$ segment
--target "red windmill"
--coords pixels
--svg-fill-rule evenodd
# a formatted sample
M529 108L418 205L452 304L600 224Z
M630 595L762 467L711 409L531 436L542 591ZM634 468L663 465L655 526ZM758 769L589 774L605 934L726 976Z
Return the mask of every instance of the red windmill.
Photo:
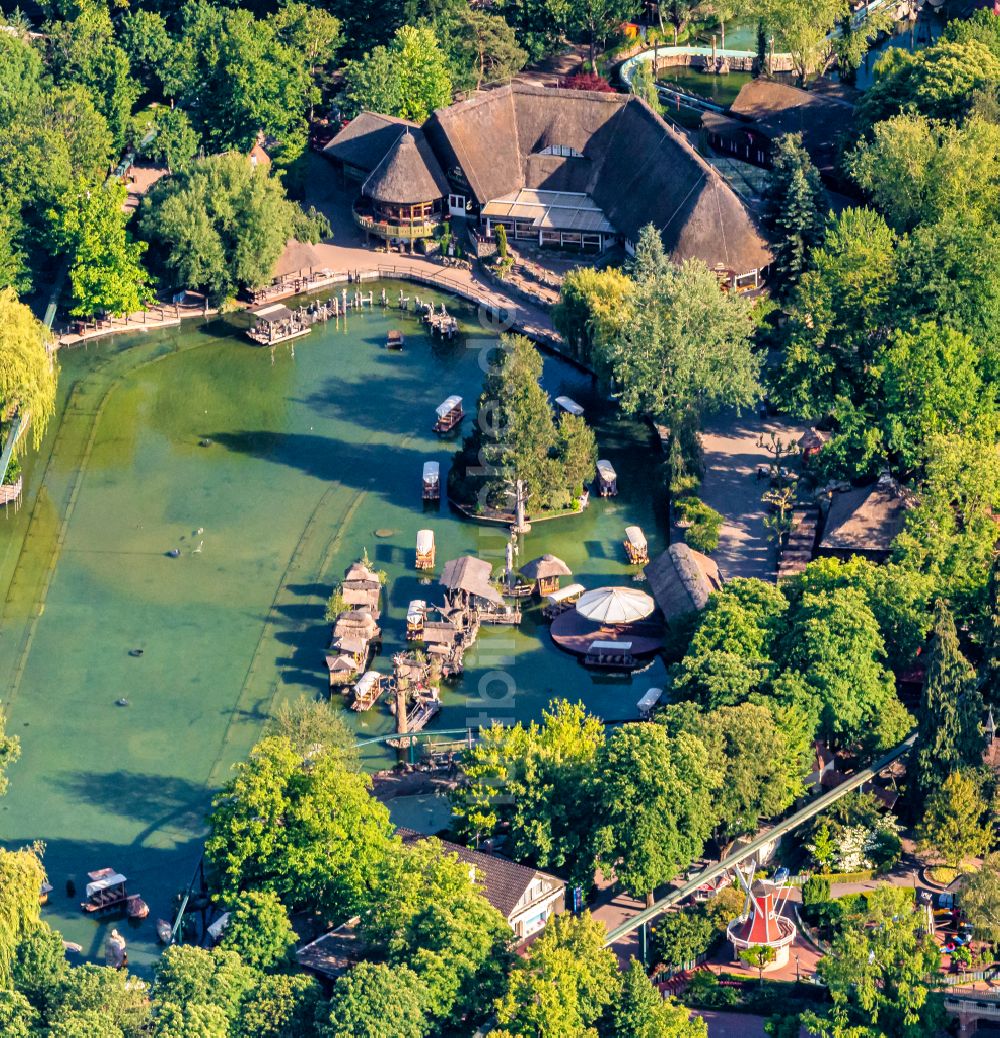
M727 936L737 957L739 952L754 946L768 946L775 951L775 959L764 969L772 971L788 963L789 947L797 936L796 926L790 920L781 914L781 907L791 891L790 884L779 885L769 880L755 880L756 861L751 860L745 876L742 868L737 865L736 872L747 896L743 914L728 925Z

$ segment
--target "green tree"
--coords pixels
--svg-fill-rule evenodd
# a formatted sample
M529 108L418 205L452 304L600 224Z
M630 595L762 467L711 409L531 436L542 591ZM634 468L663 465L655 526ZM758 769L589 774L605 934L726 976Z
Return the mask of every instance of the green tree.
M941 1004L932 997L940 965L940 951L932 935L925 930L923 912L915 910L910 889L882 885L874 890L860 903L861 911L847 919L834 939L830 952L819 961L818 974L829 990L833 1005L828 1011L803 1013L802 1023L813 1033L888 1038L905 1034L909 1038L933 1038L945 1024Z
M233 1031L240 1038L312 1038L317 1035L316 1018L323 997L317 981L303 974L261 976L242 1003Z
M591 68L596 68L596 50L598 42L602 42L624 22L638 16L640 5L639 0L569 0L567 8L567 23L570 30L585 33L589 42Z
M162 1002L158 1003L153 1032L154 1038L229 1038L230 1030L226 1015L222 1008L214 1004Z
M185 1011L172 1026L179 1034L184 1033L182 1026L190 1029L193 1018L186 1012L196 1006L220 1012L227 1025L237 1019L243 999L253 989L258 975L242 962L238 953L232 950L220 948L208 950L195 946L171 945L164 952L156 967L152 992L158 1018L167 1006L181 1007Z
M310 121L313 113L313 102L320 98L326 79L333 70L335 55L343 41L341 21L324 8L311 6L298 0L287 0L278 12L276 21L279 37L288 43L291 48L304 54L312 83L312 91L310 99Z
M61 935L41 920L26 930L18 942L12 965L12 988L26 998L43 1019L49 1019L60 1000L69 969Z
M748 967L757 969L761 981L764 969L775 959L776 955L775 949L768 945L753 945L740 951L739 957Z
M48 33L49 63L58 84L77 83L87 89L99 111L105 116L117 147L123 146L134 105L140 95L140 87L131 73L128 55L116 41L114 28L108 6L96 3L83 3L75 19L52 22Z
M872 362L890 321L896 278L896 237L880 215L868 209L847 209L829 220L822 245L813 251L810 269L802 275L788 302L789 319L784 335L784 356L771 378L771 392L779 406L813 420L831 416L848 426L858 409L872 398L875 379ZM882 452L880 439L868 430L869 421L850 437L848 450L858 474L867 472ZM837 445L831 442L823 454Z
M665 913L653 926L652 941L656 956L667 967L680 968L711 951L718 941L720 931L702 906L682 907L676 911Z
M127 193L123 184L111 182L103 186L92 186L81 181L68 203L58 212L52 212L52 220L57 221L64 249L71 258L69 277L75 304L70 313L87 317L103 314L124 316L142 309L148 298L151 281L142 264L142 256L147 247L146 243L133 240L126 227L130 215L122 209Z
M37 449L54 412L57 375L56 363L50 351L51 335L46 327L36 319L29 307L19 302L14 290L0 288L0 403L5 414L15 410L31 416L31 443ZM6 769L19 758L19 741L16 736L8 736L0 723L0 795L7 790Z
M425 27L404 26L397 30L392 43L387 47L377 47L362 59L347 62L344 71L344 109L352 116L365 109L422 123L435 109L451 103L452 85L447 59L432 29Z
M181 172L187 168L196 155L199 145L199 139L186 112L178 107L162 108L157 112L155 122L155 135L149 150L151 157L165 164L169 172Z
M592 367L599 364L602 352L598 344L611 334L627 320L633 284L630 278L616 268L599 270L589 267L578 267L568 271L561 286L559 303L553 308L552 317L556 328L572 348L577 358Z
M481 731L480 740L463 755L462 768L465 781L454 791L452 802L460 832L476 840L503 827L509 832L511 852L516 859L567 872L571 884L590 887L594 872L595 773L597 756L604 743L604 729L598 718L587 713L582 705L555 700L543 714L542 724L494 725Z
M559 416L557 432L558 439L556 448L562 469L562 478L571 497L578 498L582 493L586 485L593 479L596 470L597 448L595 435L582 416L564 413Z
M391 831L387 810L370 796L370 778L345 769L338 755L324 751L303 758L287 737L266 737L254 747L247 761L236 766L236 775L215 800L205 852L220 893L231 902L242 889L273 891L291 908L308 907L333 917L348 917L366 903L368 892L389 851Z
M801 134L787 134L779 138L765 189L765 221L772 233L775 274L783 291L788 292L807 268L812 251L823 240L824 210L827 205L826 194L818 171L812 163L802 144Z
M0 848L0 889L4 893L0 900L0 986L10 989L15 956L21 941L27 936L35 932L39 924L39 891L45 878L45 874L38 856L33 849L10 851Z
M686 654L674 671L673 688L679 695L693 699L708 710L744 702L751 694L766 689L775 669L773 642L781 630L788 603L781 591L773 585L756 579L735 578L710 596L708 604L698 617L698 623Z
M349 770L359 770L358 755L354 734L345 721L342 709L335 708L329 699L312 699L300 694L294 701L284 700L278 704L264 727L263 736L288 737L296 751L305 756L318 747L338 755Z
M248 9L223 7L205 0L191 0L182 7L174 54L163 72L164 91L186 110L201 138L217 151L235 149L247 153L261 132L280 141L280 153L287 162L298 156L307 142L304 115L314 97L309 53L296 38L287 17L256 19Z
M462 1019L479 1019L503 988L511 931L506 919L484 898L479 878L472 879L469 868L453 854L445 853L436 840L421 840L388 859L378 896L362 923L366 939L385 956L390 966L407 966L418 976L423 992L422 1005L425 1013L439 1028L456 1027Z
M87 964L68 970L59 991L57 1007L49 1013L50 1033L75 1038L142 1038L148 1031L150 1016L149 992L146 984L128 975L126 971Z
M776 51L789 53L800 85L811 75L824 73L836 56L833 43L834 28L841 19L851 12L847 0L815 0L806 7L793 0L765 0L760 9L761 15L774 36Z
M576 917L565 914L556 915L511 972L508 990L497 1003L498 1038L533 1038L540 1035L558 1035L562 1038L592 1038L596 1035L595 1024L619 995L622 984L614 954L604 947L606 929L586 912Z
M620 999L612 1010L614 1038L705 1038L707 1031L705 1022L699 1018L689 1019L690 1014L687 1008L679 1005L671 999L665 999L650 981L640 962L632 957L628 968L625 972Z
M389 966L383 963L361 962L335 983L329 1005L329 1022L321 1027L322 1038L382 1038L390 1021L394 1038L424 1038L430 1029L422 1007L423 991L421 979L405 965Z
M255 288L267 283L288 238L315 241L330 229L325 219L312 211L305 215L298 205L287 200L281 181L254 167L240 154L226 154L193 161L188 168L160 182L143 201L140 228L157 255L171 285L205 289L214 301L222 301L241 287Z
M932 435L927 446L928 459L918 486L918 504L907 513L905 528L895 541L895 556L904 569L920 569L931 577L935 594L948 601L959 622L974 622L985 606L988 578L994 555L996 531L993 515L1000 501L1000 459L991 438L984 436L965 437L957 433L948 432Z
M501 15L470 7L461 6L457 8L448 48L452 56L451 65L453 83L456 89L479 89L486 85L508 81L516 75L528 60L528 54L519 44L514 30Z
M980 869L972 871L964 879L958 895L959 904L965 917L973 925L977 939L995 943L1000 942L1000 854L994 853L986 857Z
M658 114L662 113L662 106L658 92L656 79L653 73L651 64L643 61L636 65L633 71L630 87L632 93L643 100Z
M961 651L952 613L940 599L936 604L933 636L929 650L917 718L917 738L911 758L914 790L921 803L938 790L949 775L958 769L979 763L963 757L963 748L969 744L963 732L960 700L974 679L974 672Z
M647 413L664 419L672 426L724 406L747 406L759 396L760 360L749 347L753 323L753 304L737 294L724 292L714 274L701 261L686 261L679 267L671 265L657 276L636 281L633 319L600 344L602 359L620 387L620 404L627 414Z
M599 861L606 874L612 874L633 894L645 894L651 904L655 887L667 882L699 856L714 822L711 806L711 783L705 746L699 740L684 731L671 738L661 725L633 724L620 727L608 739L598 757L599 802L598 815L601 822Z
M835 588L827 592L805 593L790 619L791 629L783 647L785 666L798 673L818 698L820 706L820 729L826 739L848 745L860 744L872 750L887 748L897 743L909 730L911 719L898 700L892 677L883 665L885 648L877 623L863 593L855 588Z
M921 223L932 224L950 214L961 214L962 220L993 222L1000 199L1000 175L992 168L1000 158L1000 127L977 119L968 120L963 126L933 123L925 115L900 115L874 125L872 140L862 140L846 160L849 171L894 228L900 231L909 230Z
M38 1014L34 1007L16 990L0 990L0 1032L8 1038L34 1038L39 1033L36 1029L38 1022Z
M0 42L0 120L5 121L30 98L35 98L42 92L43 66L39 52L29 41L5 32Z
M261 970L267 970L287 964L297 940L286 910L275 894L269 891L241 891L234 900L229 920L223 934L220 946L238 953L246 965Z
M950 773L938 789L928 797L918 833L921 849L933 851L948 865L958 869L969 858L985 854L992 844L992 830L983 820L988 808L981 790L981 782L975 774L967 770L958 770Z

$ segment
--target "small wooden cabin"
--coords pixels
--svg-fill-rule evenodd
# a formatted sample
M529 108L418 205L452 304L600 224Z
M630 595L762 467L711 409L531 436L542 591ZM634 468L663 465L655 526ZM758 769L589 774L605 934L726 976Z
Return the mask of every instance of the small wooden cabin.
M407 640L417 640L423 637L426 614L426 601L417 599L410 602L406 614L406 634Z
M630 562L634 565L647 563L649 561L647 540L641 529L637 526L628 526L625 530L624 546Z
M435 543L433 531L428 529L418 530L416 537L416 569L430 569L434 567L435 561Z
M562 576L572 576L571 570L562 560L552 554L546 554L529 562L522 567L521 572L526 579L534 582L536 591L540 599L545 597L558 590Z
M617 483L617 475L614 468L607 459L602 459L597 462L597 474L596 478L598 494L602 497L611 497L616 496L618 492Z
M422 484L422 496L423 500L439 500L441 491L440 484L440 464L436 461L427 461L423 463Z
M543 609L543 614L546 618L551 619L572 607L579 599L584 592L584 587L578 583L573 583L565 587L546 595L546 604Z
M404 346L404 337L402 331L394 329L387 333L386 347L391 350L402 350Z
M570 397L566 396L559 396L554 399L560 409L574 416L581 417L584 415L584 408Z
M451 395L436 408L436 420L432 430L440 434L448 433L456 428L461 422L465 416L462 406L462 397L455 395Z

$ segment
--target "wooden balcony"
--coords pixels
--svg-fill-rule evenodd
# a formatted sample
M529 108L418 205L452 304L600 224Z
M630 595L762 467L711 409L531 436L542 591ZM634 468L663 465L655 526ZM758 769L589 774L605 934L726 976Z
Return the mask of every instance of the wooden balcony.
M384 239L395 239L412 240L433 237L441 221L435 220L426 220L409 223L394 223L376 218L372 213L354 209L353 214L354 222L360 227L369 233Z

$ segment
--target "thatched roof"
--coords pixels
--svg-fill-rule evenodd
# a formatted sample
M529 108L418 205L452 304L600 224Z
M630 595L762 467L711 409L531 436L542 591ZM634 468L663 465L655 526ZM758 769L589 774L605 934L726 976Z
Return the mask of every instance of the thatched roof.
M562 559L550 554L546 554L540 557L530 561L521 568L520 572L529 580L535 580L558 576L571 576L572 572Z
M362 111L334 136L323 148L324 155L341 163L370 173L382 160L398 137L402 127L409 127L416 132L420 132L414 123L405 120L366 111Z
M305 271L324 268L326 264L314 245L291 238L287 242L272 271L272 277L276 278L283 277Z
M479 205L525 188L578 191L588 194L619 233L635 242L640 229L649 222L657 227L674 261L695 258L741 273L764 267L772 257L745 208L726 182L695 151L684 136L670 128L654 111L634 96L535 87L524 83L512 83L435 112L423 128L446 170L460 169ZM539 154L554 144L578 151L580 158Z
M802 132L804 147L819 170L828 173L832 172L836 164L839 138L849 127L853 119L854 107L843 99L814 91L809 91L761 77L746 84L740 91L730 108L730 114L744 117L753 123L755 129L772 139L788 133Z
M446 562L443 568L439 583L450 590L461 590L498 605L504 605L502 595L489 583L492 570L490 563L471 556L464 556L458 559Z
M355 917L346 923L332 930L300 948L296 952L296 958L301 968L333 980L343 975L364 958L367 948L360 936L360 917Z
M834 492L819 547L821 552L840 554L857 554L887 555L895 538L904 527L906 512L914 503L912 495L891 478L884 477L870 487Z
M717 564L713 560L682 543L675 543L643 569L649 582L653 596L667 620L704 608L712 591L721 589L722 583Z
M334 637L339 637L358 634L368 638L374 637L379 629L370 609L358 609L343 613L337 618L334 627Z
M379 164L362 184L362 195L375 201L389 204L408 205L437 200L449 193L447 181L431 149L423 135L416 136L409 128L404 128Z

